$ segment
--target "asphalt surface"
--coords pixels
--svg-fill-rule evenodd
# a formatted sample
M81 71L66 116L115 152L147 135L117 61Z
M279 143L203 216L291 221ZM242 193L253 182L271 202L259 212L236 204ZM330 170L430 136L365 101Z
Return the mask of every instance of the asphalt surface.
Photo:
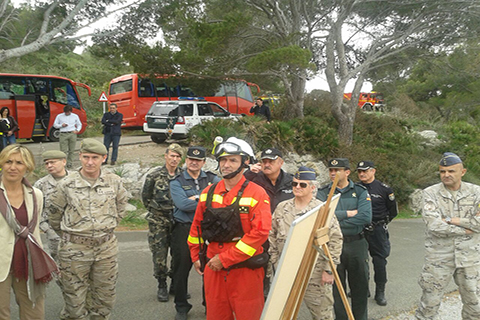
M119 257L119 277L117 287L117 300L113 313L112 319L118 320L147 319L174 319L175 313L173 297L166 303L161 303L156 300L156 282L153 276L151 256L148 246L146 231L134 231L130 232L118 232L120 252ZM392 253L389 259L388 269L389 279L386 292L389 305L385 307L378 306L372 298L369 299L369 319L383 319L415 308L421 293L417 281L423 264L424 250L424 225L422 219L409 219L407 220L394 220L390 225L390 233L392 245ZM190 276L189 291L192 297L190 301L194 306L189 314L189 320L205 319L204 309L201 303L201 277L192 270ZM61 293L56 284L52 283L47 289L46 310L46 320L57 319L63 304ZM304 320L310 320L311 316L303 305L299 319ZM16 309L15 304L12 297L12 309ZM17 319L17 314L13 314L12 319ZM372 295L374 292L373 283L371 287ZM400 319L394 317L390 319Z

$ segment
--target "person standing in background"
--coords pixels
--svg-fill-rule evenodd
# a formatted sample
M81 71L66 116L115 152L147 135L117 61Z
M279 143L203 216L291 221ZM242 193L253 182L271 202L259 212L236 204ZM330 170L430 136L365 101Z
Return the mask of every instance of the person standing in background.
M82 124L78 116L72 112L73 108L71 105L65 105L64 109L64 113L58 114L54 122L53 126L58 129L59 129L60 133L59 144L60 142L60 150L66 154L67 154L67 168L72 168L73 166L74 153L76 145L77 135L82 129Z
M111 165L115 165L117 159L118 153L118 149L121 136L121 124L123 120L123 115L117 111L117 105L113 103L109 105L109 112L106 112L103 116L101 122L104 126L103 132L104 136L104 144L108 151L112 143ZM107 157L104 164L107 164L108 160L108 153Z
M269 123L271 120L271 115L270 108L264 104L262 99L261 98L257 98L254 106L251 107L250 112L256 116L262 117Z
M2 114L3 121L5 121L7 131L3 133L3 144L6 148L7 145L14 144L16 143L15 132L19 131L19 127L17 122L10 114L9 108L7 107L2 107L0 110L1 116Z

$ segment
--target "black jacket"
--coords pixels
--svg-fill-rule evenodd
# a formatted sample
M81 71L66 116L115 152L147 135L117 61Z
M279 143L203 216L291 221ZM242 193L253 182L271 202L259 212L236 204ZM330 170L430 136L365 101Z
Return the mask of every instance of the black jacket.
M103 115L101 123L105 126L103 132L104 134L121 135L121 124L123 120L123 114L116 112L116 113L112 115L111 112L107 112Z
M279 177L277 179L275 186L273 186L269 178L265 176L264 172L256 173L252 172L248 169L245 173L245 178L259 185L264 188L270 198L270 203L272 214L280 202L290 199L294 197L292 187L293 176L285 171L281 170Z

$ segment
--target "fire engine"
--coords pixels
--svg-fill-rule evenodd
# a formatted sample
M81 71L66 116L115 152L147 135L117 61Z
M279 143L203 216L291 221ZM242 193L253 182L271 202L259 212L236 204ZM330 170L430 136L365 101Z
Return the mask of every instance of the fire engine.
M365 93L361 92L360 95L358 103L358 107L366 111L384 111L384 101L383 94L376 92ZM344 95L344 99L349 100L351 100L352 93L345 93Z

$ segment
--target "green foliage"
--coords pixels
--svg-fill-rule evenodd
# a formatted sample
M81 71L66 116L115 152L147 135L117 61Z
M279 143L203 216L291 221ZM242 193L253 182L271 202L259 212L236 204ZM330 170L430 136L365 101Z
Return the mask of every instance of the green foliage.
M120 227L126 228L129 230L133 230L146 229L148 225L147 221L144 217L146 210L143 204L140 200L136 199L129 199L129 203L135 206L137 210L129 212L127 214L120 223Z
M260 72L274 70L281 68L282 65L287 65L292 68L309 68L309 62L312 56L311 52L308 50L295 45L291 45L289 46L266 50L251 58L247 64L247 69L251 72Z
M309 153L322 158L329 158L332 154L339 146L336 130L329 125L326 121L319 117L307 116L302 119L296 119L289 121L289 125L295 130L294 150L299 154L304 154Z

